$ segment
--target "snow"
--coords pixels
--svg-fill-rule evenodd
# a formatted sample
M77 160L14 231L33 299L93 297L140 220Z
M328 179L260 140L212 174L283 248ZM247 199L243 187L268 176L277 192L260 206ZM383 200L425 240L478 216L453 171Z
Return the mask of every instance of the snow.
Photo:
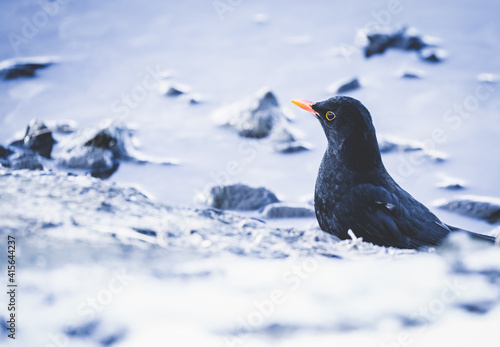
M27 124L35 117L49 124L69 123L78 131L98 128L102 121L137 126L133 137L140 141L139 152L149 158L176 158L179 165L123 162L107 181L71 175L54 166L55 173L2 170L0 176L1 249L5 249L5 234L15 232L19 239L20 322L17 342L0 336L5 345L55 345L58 340L74 346L102 346L106 338L117 337L113 346L158 345L246 345L250 346L357 345L403 345L422 346L486 344L496 339L494 334L499 317L498 250L460 238L435 251L416 253L375 247L358 240L340 241L318 229L314 218L258 221L259 213L218 213L204 211L205 205L195 198L215 185L240 183L269 189L290 206L310 200L326 140L314 117L288 103L292 97L317 101L331 97L326 88L334 81L357 75L363 87L348 94L362 101L371 112L377 133L397 140L396 146L418 144L420 151L395 150L382 155L389 172L409 192L433 210L446 223L489 234L497 225L442 210L430 203L439 199L452 199L457 192L437 188L443 177L456 177L467 183L467 195L500 198L500 163L495 152L500 146L498 79L500 64L498 60L500 27L497 4L484 0L472 4L466 1L400 1L396 10L391 2L362 0L354 3L323 1L147 1L24 1L0 3L0 66L31 57L57 58L57 63L37 71L35 78L0 81L0 144L4 146L23 136ZM309 150L286 154L275 151L265 140L243 138L230 129L219 126L211 116L219 110L248 98L265 86L271 90ZM357 33L360 29L379 24L411 26L448 53L443 63L431 64L421 60L415 52L392 50L365 60ZM86 337L68 337L65 328L90 322L76 311L79 304L106 291L115 272L124 267L134 279L94 316L98 327ZM255 303L271 299L274 290L281 290L286 300L274 306L274 312L250 330L244 327L250 315L259 316ZM458 279L465 285L449 303L440 297ZM170 98L163 94L174 84L188 94ZM399 78L400 71L418 71L419 79ZM416 324L422 308L435 313ZM21 37L27 29L31 37L12 42L12 33ZM470 306L487 307L483 313L472 312ZM225 13L213 4L227 4ZM0 316L6 316L5 308L0 306ZM191 104L192 97L203 101Z

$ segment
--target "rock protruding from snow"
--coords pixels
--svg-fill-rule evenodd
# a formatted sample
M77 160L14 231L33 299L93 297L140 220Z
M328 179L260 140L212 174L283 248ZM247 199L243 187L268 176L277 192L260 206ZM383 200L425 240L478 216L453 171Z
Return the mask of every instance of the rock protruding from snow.
M63 146L63 152L59 159L60 165L72 169L78 169L89 170L92 176L106 178L116 171L119 165L119 159L129 159L128 149L132 146L132 133L124 124L114 123L108 123L97 129L85 129L74 134Z
M366 58L379 54L383 54L387 50L393 48L402 50L419 52L420 57L425 61L430 62L441 62L446 56L446 52L442 49L436 48L436 44L440 40L426 36L421 36L414 28L400 27L384 27L375 29L363 29L358 32L358 36L362 37L366 42L364 49L364 53Z
M31 150L38 153L43 157L50 158L52 149L55 142L50 129L42 122L36 119L32 119L28 124L24 138L21 140L14 141L12 145L22 148Z
M381 54L390 48L395 48L405 50L409 50L418 51L429 45L424 40L414 29L409 29L405 27L401 28L383 28L379 30L368 31L364 29L359 33L366 37L367 43L364 49L364 53L367 58L377 54Z
M290 124L290 118L281 107L274 93L266 88L264 88L249 99L232 104L222 108L215 112L214 117L217 123L223 126L228 126L234 128L240 136L247 138L262 139L267 138L276 143L275 150L279 152L288 153L301 151L310 149L310 145L298 140L297 131Z
M273 130L287 122L287 117L283 112L280 107L277 99L273 92L267 89L263 89L250 99L227 106L216 112L215 117L221 125L228 125L236 129L240 136L251 138L264 138L270 136Z
M7 166L15 170L21 170L25 169L30 170L43 170L43 165L40 156L33 152L27 152L11 159L10 162Z
M349 79L336 82L331 85L327 88L327 91L332 94L342 94L350 92L358 89L361 88L361 84L358 79L359 78L354 77Z
M391 136L386 136L382 135L378 137L378 141L379 149L381 153L387 153L395 151L410 152L416 151L421 155L436 162L441 162L445 161L448 157L445 153L432 149L426 147L425 143L417 141L412 141Z
M293 141L291 142L287 142L277 143L275 146L275 150L278 152L287 154L288 153L295 153L300 152L307 151L311 149L311 145L307 142L303 141Z
M420 79L424 77L424 72L414 69L406 69L408 70L403 70L399 72L399 77L405 79Z
M315 216L314 210L311 206L307 205L294 205L283 203L272 203L274 204L267 205L262 212L262 217L270 219L283 218L310 218Z
M119 165L118 158L114 157L113 152L108 149L90 146L75 146L62 155L59 161L60 165L70 169L78 169L89 170L91 175L94 177L103 178L108 178L118 169Z
M105 122L100 128L88 128L69 135L69 137L63 145L63 151L59 158L59 164L70 169L78 169L89 170L92 176L102 178L107 178L116 171L121 160L127 160L142 163L149 162L153 162L161 164L173 164L173 162L168 160L163 161L156 159L147 157L137 152L134 146L133 135L133 131L124 124L117 122Z
M159 84L160 92L166 96L173 97L174 97L189 93L189 91L192 89L188 86L183 84L165 81Z
M0 159L6 159L11 155L14 153L14 152L9 149L4 147L0 145Z
M441 62L446 59L447 55L447 53L444 49L432 48L426 48L420 52L420 58L425 61L432 63L437 63Z
M261 138L268 137L274 129L276 125L284 121L286 117L282 112L279 106L278 101L274 93L268 90L269 91L260 92L254 100L232 115L228 115L227 124L234 127L242 137L255 138Z
M35 77L37 70L42 69L48 67L53 64L59 62L59 58L53 57L29 57L25 58L14 58L6 60L0 62L0 79L7 80L11 80L23 77Z
M267 189L262 187L256 188L241 184L232 184L234 185L216 186L212 187L209 195L207 199L207 204L212 207L224 210L256 210L272 203L280 202L279 201L275 194Z
M454 190L459 190L464 189L466 185L465 181L464 181L460 179L449 177L443 177L441 181L436 184L436 187L443 189Z
M500 221L500 198L487 197L471 195L463 195L461 196L457 196L450 199L443 199L435 202L435 206L447 210L467 216L485 220L491 223L496 223Z

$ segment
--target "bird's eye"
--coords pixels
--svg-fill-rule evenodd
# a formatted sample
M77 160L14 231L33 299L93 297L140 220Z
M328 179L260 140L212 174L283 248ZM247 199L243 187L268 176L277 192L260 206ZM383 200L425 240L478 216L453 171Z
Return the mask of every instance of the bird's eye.
M331 111L327 111L326 115L326 119L329 121L331 121L335 119L336 117L335 113Z

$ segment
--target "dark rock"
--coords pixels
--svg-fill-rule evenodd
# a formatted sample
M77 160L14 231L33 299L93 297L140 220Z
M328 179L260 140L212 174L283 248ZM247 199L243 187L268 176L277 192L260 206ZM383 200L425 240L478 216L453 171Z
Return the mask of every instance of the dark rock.
M115 134L111 134L110 129L103 129L96 134L93 138L84 143L84 146L87 146L96 148L100 148L104 149L109 150L115 155L120 156L127 152L122 148L118 148L118 138Z
M38 153L44 157L49 158L55 141L52 136L52 133L46 125L39 121L34 118L28 125L24 139L25 146L34 151Z
M30 152L24 152L19 157L13 158L8 166L9 167L15 170L20 170L24 169L33 170L43 170L43 166L40 157L36 153Z
M178 96L183 94L186 93L182 90L172 86L166 91L165 95L168 96Z
M293 141L295 142L290 142L280 143L275 146L275 150L278 152L285 153L295 153L305 151L307 151L311 149L311 145L305 142L301 141Z
M495 302L487 301L482 301L484 302L464 303L459 305L461 308L471 313L478 314L485 314L489 312L495 305Z
M0 79L9 80L15 79L23 77L35 77L37 70L45 68L57 62L57 58L47 57L36 57L32 58L16 58L5 60L0 63Z
M117 164L112 150L99 147L89 146L75 146L62 155L58 162L63 166L72 169L79 169L90 170L95 177L100 177L99 173L113 172L116 170L115 165Z
M315 215L314 209L309 206L289 205L282 203L273 203L265 207L262 212L262 217L271 219L276 218L307 218L314 217Z
M70 134L75 132L76 130L71 124L65 123L57 123L53 128L53 132L64 134Z
M14 153L14 152L9 149L4 147L0 145L0 159L6 159L11 155Z
M415 151L419 151L424 150L423 144L421 144L416 141L411 141L397 138L389 136L379 136L378 142L380 153L387 153L392 152L397 150L406 152Z
M85 129L69 136L63 146L61 153L57 159L60 165L66 168L88 170L93 177L104 178L110 177L119 167L119 162L123 160L132 161L140 164L147 163L153 163L165 165L171 165L175 163L170 160L162 160L154 158L150 158L140 154L135 149L133 143L133 132L125 125L118 122L116 123L106 122L102 127L93 129Z
M365 57L367 58L372 56L372 55L384 53L388 48L395 48L405 50L409 50L418 51L428 46L428 45L419 35L409 32L408 28L404 27L405 28L393 29L386 29L385 32L378 31L380 32L365 33L368 42L364 49Z
M99 325L99 321L91 321L75 326L69 326L64 328L64 333L68 336L74 338L85 338L89 337L93 335L97 329Z
M276 122L276 117L279 117L279 107L278 102L274 94L270 91L268 91L258 100L255 108L244 114L241 120L242 122L241 127L239 130L239 134L244 137L256 138L260 138L269 136Z
M442 49L428 48L429 49L422 50L420 53L420 58L425 61L429 62L434 63L442 62L446 57L447 55L446 51Z
M464 186L458 183L449 183L451 184L441 185L443 184L438 185L439 188L451 190L459 190L464 189Z
M103 337L99 339L99 343L104 347L111 346L119 342L124 339L125 335L124 331L120 331L113 334Z
M75 135L70 144L63 148L63 153L59 159L60 165L68 168L89 170L93 177L104 178L110 177L119 167L118 159L128 159L131 157L129 153L131 146L131 131L123 125L115 124L106 124L103 128L83 131Z
M280 107L277 99L273 92L266 89L258 92L256 96L251 100L237 103L224 108L218 111L216 115L221 124L234 127L242 137L255 138L264 138L269 136L273 131L281 126L289 120Z
M442 162L446 161L447 157L445 153L435 150L427 148L426 147L425 143L398 138L391 136L386 136L380 135L378 141L379 149L381 153L387 153L396 151L407 152L419 152L419 155L429 160L436 162Z
M48 127L42 122L36 119L32 119L29 123L27 127L25 135L23 140L17 140L11 143L11 146L14 146L22 148L26 148L38 153L43 157L50 158L51 152L55 141L52 136L52 133Z
M452 190L460 190L465 188L465 182L461 180L447 177L446 176L443 180L436 185L438 188Z
M160 91L166 96L172 97L176 97L187 93L190 91L190 87L187 86L182 84L171 82L165 82L160 84Z
M358 79L356 78L354 78L345 82L340 83L336 89L336 93L338 94L342 94L348 92L361 88L361 85Z
M151 236L155 237L157 234L157 232L153 230L141 228L133 228L135 231L139 233L147 236ZM193 230L190 232L193 233Z
M449 199L440 200L434 203L437 207L463 215L485 220L491 223L495 223L500 221L500 199L496 198L478 196L468 195L459 196Z
M275 194L263 187L257 188L250 187L242 184L233 184L235 185L217 186L213 187L210 191L210 194L207 200L208 205L215 208L226 210L257 210L269 204L274 203L279 201Z
M106 179L116 172L119 167L119 162L114 162L112 166L112 167L105 169L94 169L90 172L92 177L94 177L102 179Z
M195 94L193 94L189 96L189 104L192 105L197 105L204 102L202 101L204 101L202 96Z
M423 73L419 71L415 70L408 70L400 73L400 77L406 79L420 79L423 77Z

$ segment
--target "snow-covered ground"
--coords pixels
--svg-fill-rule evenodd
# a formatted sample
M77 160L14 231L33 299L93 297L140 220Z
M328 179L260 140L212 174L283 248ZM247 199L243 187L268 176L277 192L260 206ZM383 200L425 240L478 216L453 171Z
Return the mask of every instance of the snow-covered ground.
M487 234L495 225L439 209L432 202L459 194L500 198L500 160L499 84L485 74L500 75L500 23L497 18L500 4L489 1L335 1L152 1L22 1L0 2L0 61L15 57L56 56L57 63L37 72L37 77L0 81L0 145L23 137L26 126L33 117L47 122L74 121L79 129L98 126L105 120L121 121L134 128L140 152L152 158L175 158L179 165L123 162L108 181L52 174L2 172L0 196L3 250L8 232L19 234L19 340L0 339L13 345L124 346L148 345L287 346L313 344L413 346L489 344L495 346L495 325L499 317L499 251L457 238L448 248L429 253L396 252L353 241L339 243L317 230L314 218L273 220L263 224L250 218L261 215L247 212L223 217L203 214L200 194L215 184L239 182L270 189L283 201L295 204L311 201L316 174L327 141L315 119L289 103L293 97L318 101L330 97L329 85L357 76L362 87L349 93L370 109L378 134L407 143L424 143L427 153L443 153L447 159L438 162L418 151L391 151L382 155L388 170L400 184L447 223ZM248 98L264 87L271 89L288 115L294 116L291 125L301 140L311 144L312 150L286 154L275 152L267 141L240 137L234 130L219 126L213 115L226 106ZM433 38L448 55L442 63L424 62L417 53L393 49L367 59L363 55L359 28L408 25ZM190 89L184 96L164 96L170 86ZM417 71L422 78L400 78L404 71ZM98 308L89 309L88 298L97 298ZM458 182L464 189L442 189ZM1 304L0 316L7 317L6 304Z

